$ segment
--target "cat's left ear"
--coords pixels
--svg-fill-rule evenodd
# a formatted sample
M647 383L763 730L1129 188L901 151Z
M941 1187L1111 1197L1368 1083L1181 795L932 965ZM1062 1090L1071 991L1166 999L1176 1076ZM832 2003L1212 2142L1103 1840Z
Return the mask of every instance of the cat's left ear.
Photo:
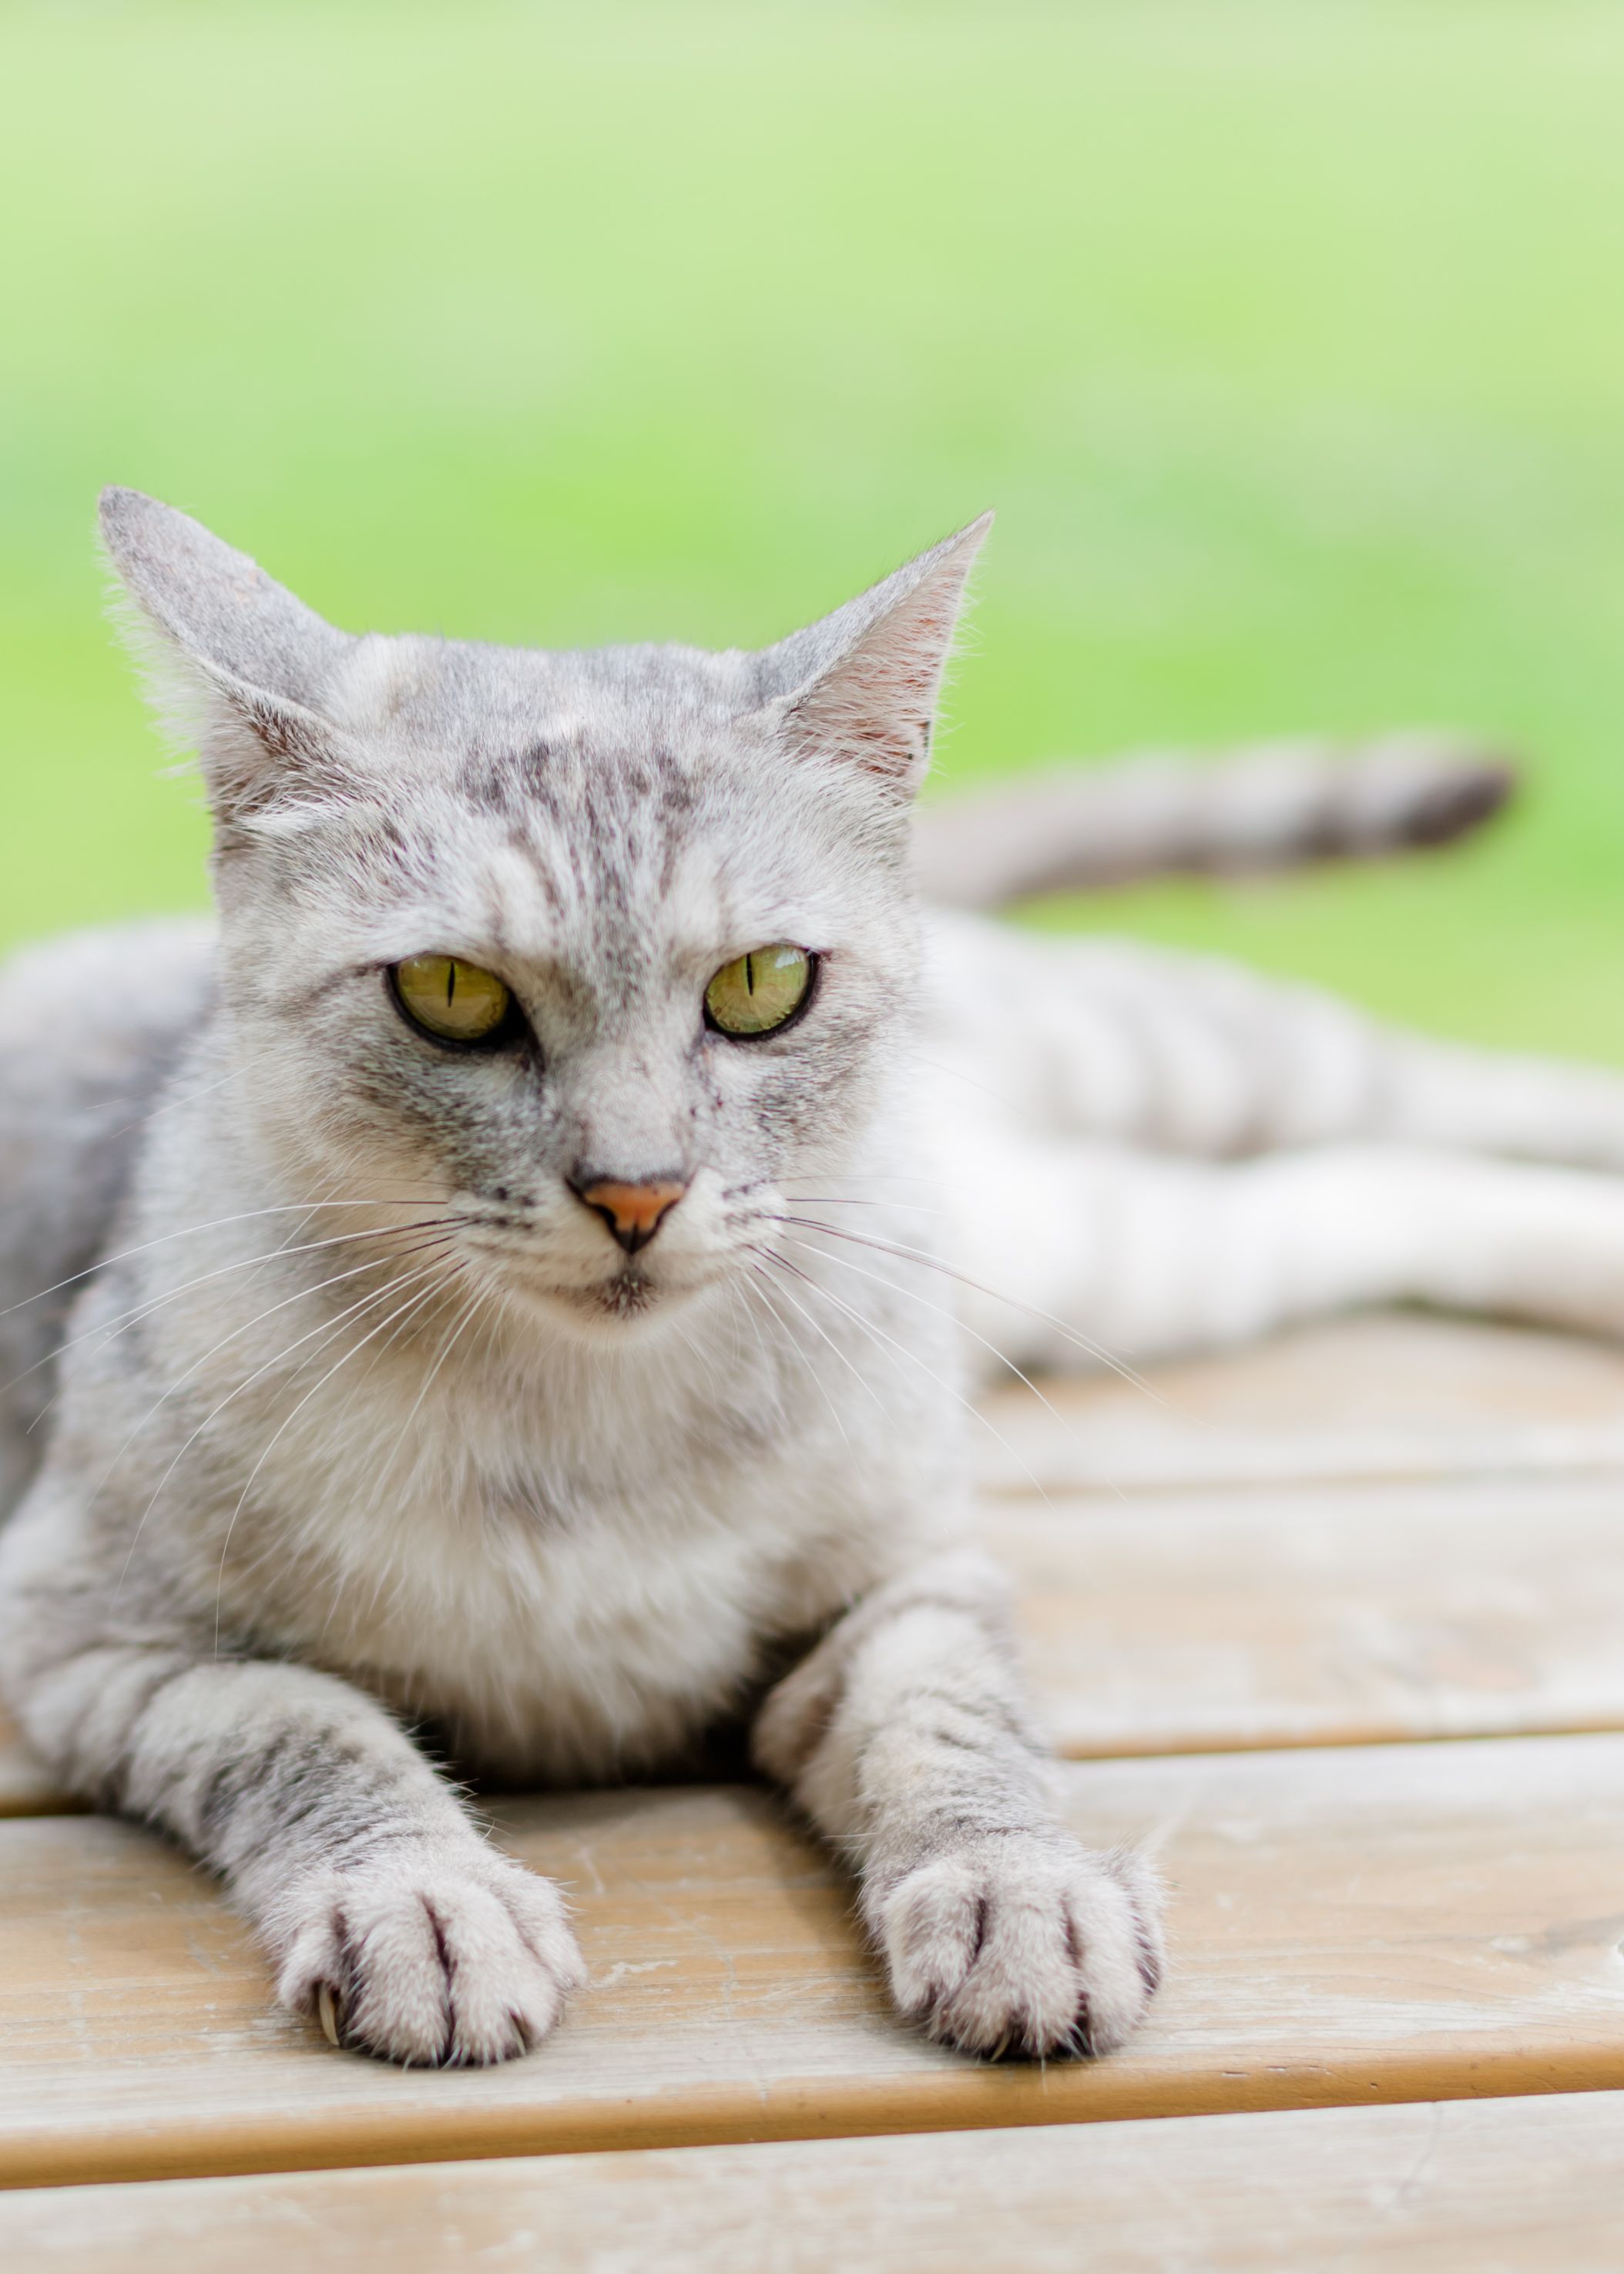
M971 567L994 518L989 511L817 623L778 644L759 659L783 736L796 754L852 765L902 802L911 799L927 773L937 699Z

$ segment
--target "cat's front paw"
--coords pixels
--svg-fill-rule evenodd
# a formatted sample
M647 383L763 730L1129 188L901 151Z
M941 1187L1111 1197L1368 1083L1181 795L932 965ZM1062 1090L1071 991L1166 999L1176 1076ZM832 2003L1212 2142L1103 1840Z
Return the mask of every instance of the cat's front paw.
M286 2007L319 2021L336 2043L412 2066L481 2066L532 2051L551 2030L585 1972L560 1892L551 1882L472 1840L453 1847L409 1841L354 1865L328 1870L295 1882L276 1907L272 1939L282 1954L277 1992Z
M1139 2022L1162 1977L1161 1898L1154 1876L1138 1858L1126 1853L1091 1854L1064 1834L1035 1832L978 1838L906 1872L883 1890L870 1890L867 1906L898 2009L944 2041L978 2054L1040 2056L1103 2053L1121 2044Z

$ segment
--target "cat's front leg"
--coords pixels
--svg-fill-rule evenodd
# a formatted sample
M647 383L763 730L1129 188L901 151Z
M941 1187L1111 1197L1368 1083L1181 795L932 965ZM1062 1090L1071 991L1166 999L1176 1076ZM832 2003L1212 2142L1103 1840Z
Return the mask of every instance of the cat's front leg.
M1048 1760L1028 1728L999 1574L980 1555L966 1553L936 1561L863 1600L765 1702L755 1731L755 1754L859 1871L862 1916L884 1962L897 2006L939 2037L979 2054L1102 2053L1122 2044L1140 2019L1163 1971L1160 1893L1153 1872L1132 1853L1086 1850L1057 1820L1049 1801Z
M583 1971L559 1889L490 1847L433 1767L376 1704L346 1683L295 1664L206 1660L183 1648L130 1647L88 1637L78 1647L49 1652L19 1681L15 1650L6 1672L31 1739L71 1789L167 1829L220 1872L267 1946L283 2005L319 2020L337 2042L416 2066L485 2065L530 2051L552 2029Z

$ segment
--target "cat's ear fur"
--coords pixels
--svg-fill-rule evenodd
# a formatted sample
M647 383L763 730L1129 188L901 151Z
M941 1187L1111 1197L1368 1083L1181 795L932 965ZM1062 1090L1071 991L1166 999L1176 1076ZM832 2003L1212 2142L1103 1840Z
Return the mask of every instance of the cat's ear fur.
M100 498L100 529L106 554L132 606L122 621L147 668L154 702L169 725L196 748L223 844L287 822L354 791L350 740L324 712L324 699L359 643L326 622L257 566L189 516L136 491L109 486Z
M928 771L936 708L969 571L994 517L989 511L816 624L778 644L763 657L781 734L796 754L853 765L901 802L911 799Z

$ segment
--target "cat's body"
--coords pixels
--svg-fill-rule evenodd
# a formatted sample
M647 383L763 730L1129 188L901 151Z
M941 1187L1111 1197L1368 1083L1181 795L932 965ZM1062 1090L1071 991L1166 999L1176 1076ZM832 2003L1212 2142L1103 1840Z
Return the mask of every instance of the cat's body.
M0 1544L0 1672L32 1738L73 1788L165 1826L224 1873L272 1949L284 1999L372 2050L421 2060L499 2059L543 2037L580 1971L557 1893L492 1853L389 1712L430 1725L460 1766L496 1779L599 1778L679 1767L716 1722L748 1715L756 1757L850 1858L900 2007L972 2049L1106 2049L1132 2027L1160 1971L1154 1894L1133 1858L1088 1856L1054 1822L991 1572L964 1548L964 1357L1071 1358L1071 1324L1130 1354L1237 1336L1317 1307L1402 1294L1624 1326L1624 1190L1604 1178L1462 1159L1459 1145L1624 1166L1624 1083L1387 1036L1339 1006L1177 957L1021 938L966 918L921 919L907 872L907 812L974 531L762 657L647 650L562 659L418 642L349 641L180 516L113 493L109 543L134 596L188 660L215 820L222 929L155 927L21 959L0 983L6 1241L0 1339L13 1386L0 1428L15 1488L34 1457L19 1431L49 1380L49 1449ZM781 952L802 974L792 1009L757 1028L711 1016L716 983ZM471 1040L420 1020L406 982L422 962L488 992L495 1022ZM97 1264L48 1367L65 1297L35 1291Z
M75 1474L111 1465L113 1487L86 1511L92 1570L123 1573L134 1514L154 1508L117 1595L120 1622L140 1617L148 1551L162 1567L160 1623L185 1603L197 1647L259 1650L349 1670L413 1719L428 1718L462 1765L499 1781L572 1782L668 1768L748 1698L784 1644L819 1633L846 1604L951 1535L963 1498L957 1415L922 1368L954 1375L951 1329L883 1290L861 1306L879 1330L906 1336L921 1365L836 1412L810 1383L784 1288L710 1307L654 1342L581 1341L499 1314L476 1337L450 1339L469 1291L411 1275L437 1251L416 1231L384 1244L399 1266L373 1269L350 1207L284 1208L260 1161L243 1162L238 1102L199 1018L210 998L214 944L207 926L136 926L76 942L78 995L36 989L26 954L0 981L0 1033L39 1059L65 1031L76 1066L135 969L162 983L172 1007L168 1044L143 1062L170 1068L145 1098L113 1060L109 1104L45 1117L30 1163L8 1160L19 1220L77 1177L69 1131L124 1155L132 1175L104 1231L109 1261L67 1311L71 1347L52 1455ZM35 1363L52 1343L26 1303L5 1320L13 1407L8 1435L17 1466L38 1458L54 1369ZM823 1329L855 1366L873 1364L864 1331L831 1307ZM881 1237L912 1240L920 1220L904 1203L862 1212ZM56 1277L35 1246L18 1300ZM844 1368L819 1341L820 1372L838 1393ZM429 1211L402 1204L375 1216L411 1224Z

